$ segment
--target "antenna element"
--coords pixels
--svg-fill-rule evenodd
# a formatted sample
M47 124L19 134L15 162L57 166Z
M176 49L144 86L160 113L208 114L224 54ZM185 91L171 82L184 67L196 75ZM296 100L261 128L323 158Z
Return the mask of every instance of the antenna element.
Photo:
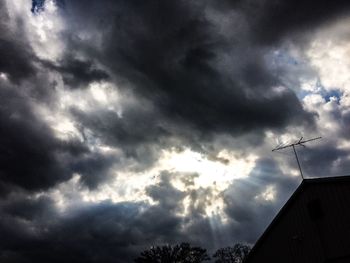
M300 163L295 146L299 146L298 145L305 147L304 143L320 139L323 137L319 137L307 140L303 140L303 137L302 137L295 143L293 143L288 145L282 146L278 146L272 150L272 152L280 150L287 148L292 147L295 155L298 166L300 173L301 176L304 181L304 178L303 173L301 168Z

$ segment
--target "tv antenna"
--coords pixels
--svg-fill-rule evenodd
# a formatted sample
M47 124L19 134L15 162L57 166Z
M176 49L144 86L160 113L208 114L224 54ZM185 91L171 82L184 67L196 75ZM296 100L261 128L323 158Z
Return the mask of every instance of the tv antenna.
M311 139L307 140L303 140L303 137L302 137L296 142L288 145L280 146L280 145L273 149L272 152L284 149L291 147L292 147L295 155L298 166L300 173L301 176L304 181L304 176L302 171L300 163L295 146L299 146L298 145L305 147L304 143L320 139L323 137L318 137Z

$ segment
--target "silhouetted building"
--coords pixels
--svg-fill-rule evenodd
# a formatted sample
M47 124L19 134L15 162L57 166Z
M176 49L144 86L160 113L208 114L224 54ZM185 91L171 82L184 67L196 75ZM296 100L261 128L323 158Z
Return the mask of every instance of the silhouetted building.
M350 263L350 177L341 177L310 179L305 179L271 223L255 245L247 259L246 263L270 263L274 262L283 263L322 263L326 262L339 263Z

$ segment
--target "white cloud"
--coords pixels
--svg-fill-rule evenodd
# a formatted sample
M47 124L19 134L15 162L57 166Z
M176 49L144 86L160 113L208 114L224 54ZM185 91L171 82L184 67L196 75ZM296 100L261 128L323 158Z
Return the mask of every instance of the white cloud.
M60 58L64 51L65 47L64 41L62 40L61 35L65 28L64 20L61 17L54 1L50 0L45 1L45 11L39 13L34 15L30 10L29 5L27 0L18 0L14 1L10 0L6 0L13 29L17 30L19 17L23 22L21 25L25 28L24 32L31 46L39 58L51 60L55 61Z
M318 71L321 82L326 90L338 89L345 93L348 93L350 88L350 44L347 38L350 32L350 28L348 27L350 20L348 19L338 21L338 22L333 25L326 28L322 28L316 35L311 43L309 49L305 52L310 61L311 65L315 67Z
M6 73L2 72L0 72L0 80L4 81L8 81L8 77Z

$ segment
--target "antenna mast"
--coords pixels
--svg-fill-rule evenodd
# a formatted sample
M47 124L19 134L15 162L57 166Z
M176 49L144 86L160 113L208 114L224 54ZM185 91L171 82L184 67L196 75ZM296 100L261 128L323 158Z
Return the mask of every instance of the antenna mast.
M295 155L298 166L300 173L301 176L304 181L304 176L301 168L300 163L295 146L299 146L298 145L305 147L304 143L320 139L323 137L319 137L307 140L303 140L303 137L301 137L300 140L295 143L290 144L288 145L282 146L278 146L272 150L272 152L280 150L287 148L292 147Z

